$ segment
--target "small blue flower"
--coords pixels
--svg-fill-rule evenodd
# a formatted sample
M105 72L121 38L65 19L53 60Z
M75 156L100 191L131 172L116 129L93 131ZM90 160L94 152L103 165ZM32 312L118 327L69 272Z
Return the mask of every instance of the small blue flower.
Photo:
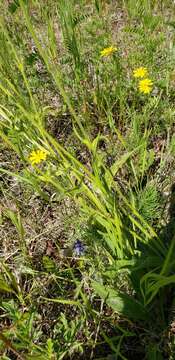
M74 242L74 248L73 246L74 251L77 256L80 256L84 254L85 248L83 244L80 240L76 240L75 244Z

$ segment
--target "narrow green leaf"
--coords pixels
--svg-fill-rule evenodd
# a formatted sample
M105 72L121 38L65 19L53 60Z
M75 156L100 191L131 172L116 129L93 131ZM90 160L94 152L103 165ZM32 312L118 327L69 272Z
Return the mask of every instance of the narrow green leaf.
M118 158L111 167L110 169L113 176L115 176L115 175L118 171L127 161L141 146L140 146L135 149L122 155L119 160Z
M162 354L161 354L157 344L150 344L147 351L147 360L163 360Z
M50 298L42 297L42 299L47 301L50 302L61 303L67 305L78 306L79 308L80 304L78 301L70 300L69 300L58 298Z
M122 315L134 320L146 320L148 317L148 313L142 304L133 298L125 294L104 286L94 281L92 281L92 286L95 292L104 300L105 300L108 305L109 306L115 311Z
M5 281L5 280L1 274L0 276L0 293L1 291L6 292L10 292L14 293L14 291Z

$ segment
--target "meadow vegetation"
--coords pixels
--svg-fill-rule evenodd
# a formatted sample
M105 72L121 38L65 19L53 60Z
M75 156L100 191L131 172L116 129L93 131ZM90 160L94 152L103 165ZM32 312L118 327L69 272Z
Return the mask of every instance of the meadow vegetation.
M174 134L175 112L175 2L169 0L0 0L0 162L1 197L0 210L0 360L50 360L73 359L126 360L138 359L152 360L175 359L175 162L175 138Z

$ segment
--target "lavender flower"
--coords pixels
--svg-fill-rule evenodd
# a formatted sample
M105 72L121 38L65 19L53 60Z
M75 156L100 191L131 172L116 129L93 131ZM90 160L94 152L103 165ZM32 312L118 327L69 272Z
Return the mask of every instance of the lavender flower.
M80 256L84 254L85 248L83 244L80 240L76 240L75 244L74 242L74 248L73 246L74 251L77 256Z

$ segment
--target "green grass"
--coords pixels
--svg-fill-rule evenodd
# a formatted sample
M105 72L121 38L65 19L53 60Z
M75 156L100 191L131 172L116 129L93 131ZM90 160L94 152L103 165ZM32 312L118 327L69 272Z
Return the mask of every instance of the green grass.
M14 0L10 2L3 0L0 6L0 120L1 152L0 175L1 179L0 254L0 356L2 360L25 359L51 360L62 359L169 359L174 360L174 247L174 105L174 4L170 1L130 0L126 1L78 0L42 1ZM151 91L146 94L139 91L140 79L133 77L133 71L140 67L145 67L153 84ZM33 164L30 158L32 151L39 151L44 159ZM111 46L117 49L106 57L101 57L101 51Z

